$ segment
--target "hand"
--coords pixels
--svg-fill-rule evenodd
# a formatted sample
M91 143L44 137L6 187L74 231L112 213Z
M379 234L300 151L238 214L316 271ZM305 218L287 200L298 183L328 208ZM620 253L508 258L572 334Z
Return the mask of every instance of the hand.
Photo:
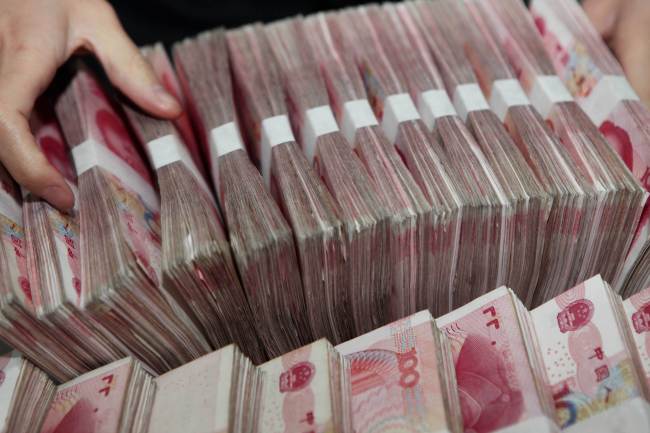
M177 101L162 88L149 65L140 54L137 48L125 33L111 6L105 0L0 0L0 160L18 183L62 210L72 209L74 202L73 195L63 178L48 162L38 147L30 131L28 120L36 98L48 85L58 68L76 51L82 49L92 52L98 57L111 81L126 95L143 108L155 115L163 117L173 117L179 115L181 109Z
M646 105L650 108L650 0L585 0L583 4L584 8L594 25L611 47L622 65L630 82Z

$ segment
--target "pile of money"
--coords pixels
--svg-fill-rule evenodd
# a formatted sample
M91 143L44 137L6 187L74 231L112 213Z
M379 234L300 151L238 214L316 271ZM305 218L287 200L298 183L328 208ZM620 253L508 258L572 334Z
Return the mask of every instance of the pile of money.
M102 86L88 68L80 67L72 81L56 103L56 112L68 144L71 148L78 177L78 195L80 226L81 278L80 311L102 328L100 332L116 350L123 350L122 356L133 353L154 371L163 372L208 352L210 348L205 337L169 291L161 285L161 251L159 201L149 170Z
M606 281L615 281L622 270L625 257L634 236L646 199L646 193L639 182L629 170L592 121L573 98L557 75L554 67L535 28L534 22L522 3L516 0L487 0L473 2L478 14L486 23L484 27L490 30L497 44L501 46L510 62L518 73L521 84L536 109L550 124L586 182L589 207L593 212L581 214L579 224L587 226L583 236L578 237L575 256L579 259L570 270L567 287L599 272Z
M597 275L531 311L531 315L539 345L539 352L543 360L556 411L556 421L561 428L574 432L609 431L634 432L647 431L650 424L650 411L649 396L644 374L640 366L639 351L632 337L621 298Z
M439 143L428 131L408 91L405 78L391 64L383 47L383 42L373 24L366 9L340 11L332 18L331 23L345 43L345 47L351 51L363 79L375 114L380 121L386 138L395 146L432 208L433 220L431 231L425 229L424 250L419 253L425 256L421 260L424 266L422 273L423 282L416 287L420 293L415 293L401 317L423 309L432 308L436 313L448 311L451 305L453 282L458 253L458 246L461 230L461 215L462 199L449 168L449 163Z
M190 110L204 150L209 156L211 173L218 203L225 221L234 258L252 312L256 316L255 324L257 332L268 354L276 356L298 347L304 342L295 325L305 323L302 296L302 283L300 278L294 240L290 227L266 186L260 173L248 157L235 112L225 31L215 30L176 44L173 50L181 84L187 96ZM286 293L297 294L287 299L281 296Z
M49 408L55 394L56 387L53 381L43 372L28 361L17 352L11 352L0 357L0 431L8 433L12 432L39 433L43 419Z
M252 157L259 166L267 186L277 199L293 231L302 279L302 292L282 293L282 302L291 301L295 306L290 317L294 321L293 328L302 342L308 342L322 336L338 342L353 329L353 320L349 307L339 310L338 296L345 298L350 285L344 227L340 218L342 211L296 141L289 118L289 109L287 105L279 66L274 58L264 28L260 25L251 25L227 33L227 40L232 62L233 76L244 128L247 133Z
M311 49L323 72L323 76L331 97L331 105L343 133L358 155L376 186L377 192L390 217L389 255L390 261L390 298L387 306L390 317L401 317L427 301L415 297L425 295L426 256L426 240L430 238L435 216L429 203L393 145L386 138L373 111L361 77L357 72L357 67L351 52L337 33L338 29L324 13L305 18L303 25Z
M154 395L156 389L152 376L144 370L142 364L131 358L125 358L90 372L57 387L49 408L42 422L41 433L74 433L91 432L114 433L146 433Z
M331 294L335 301L334 309L353 319L352 328L338 335L340 342L386 323L386 309L390 283L389 264L391 260L388 236L392 228L389 224L388 212L377 193L375 186L364 167L341 131L331 109L327 90L317 62L306 39L306 33L300 20L285 20L266 26L266 33L275 58L279 67L293 118L293 124L299 135L299 141L303 151L326 185L339 206L341 223L344 231L344 245L346 253L346 285L338 292Z
M239 281L232 257L230 248L212 192L200 169L199 149L195 143L185 141L184 136L193 137L192 129L183 133L182 117L175 123L153 118L125 104L125 112L141 142L145 144L150 163L155 168L160 194L161 256L162 285L194 321L213 347L220 348L234 341L246 349L257 363L265 359L265 352L260 346L252 322L253 316ZM180 89L172 67L161 44L143 51L162 82L169 83L172 93L180 95Z
M25 425L25 431L66 432L370 432L406 431L497 432L642 431L649 419L650 345L650 269L645 179L648 111L630 89L622 71L573 0L534 0L532 17L519 0L418 0L401 4L369 5L228 30L216 28L173 45L173 63L160 43L141 51L166 89L177 97L185 112L175 120L153 118L113 91L84 63L73 64L71 80L60 92L40 99L29 122L46 159L61 172L77 198L74 210L60 211L16 184L0 166L0 337L23 354L15 396L0 400L8 425ZM43 413L53 388L45 375L61 384L48 414Z
M646 190L650 189L649 177L650 169L650 111L639 98L627 80L623 69L581 8L573 2L562 0L535 0L529 5L535 24L543 39L544 45L553 62L556 72L572 95L606 138L625 164ZM650 211L646 205L622 271L613 285L623 293L632 294L650 285L649 271L650 260L646 258L650 233Z

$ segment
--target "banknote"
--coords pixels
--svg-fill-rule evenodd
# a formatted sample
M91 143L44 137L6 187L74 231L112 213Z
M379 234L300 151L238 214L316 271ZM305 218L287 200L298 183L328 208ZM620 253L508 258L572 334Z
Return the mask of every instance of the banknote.
M600 276L596 276L569 290L531 312L534 325L555 403L557 423L563 428L580 425L593 417L601 422L611 422L620 407L622 411L629 407L628 403L643 400L641 381L635 369L634 360L626 346L625 333L618 327L611 289L604 283ZM637 412L638 417L632 424L649 421L645 415ZM622 429L619 431L636 431ZM591 421L586 425L594 425Z
M439 432L450 431L446 413L445 394L439 378L439 373L442 369L434 333L435 323L429 311L422 311L413 315L341 344L336 347L349 363L352 398L351 397L353 425L355 433L406 432Z
M54 245L58 254L55 255L62 275L63 290L67 301L78 306L80 302L81 290L80 233L78 214L78 200L75 200L75 208L63 213L52 207L46 208L47 218L54 237ZM53 117L38 116L34 115L30 123L36 142L46 158L63 176L76 198L78 194L76 183L77 176L69 154L69 150ZM33 287L35 309L38 313L41 308L38 287Z
M333 371L330 362L332 348L329 342L323 339L309 345L293 351L259 366L267 376L263 394L260 425L265 433L328 433L341 431L335 422L334 397L330 383Z
M650 288L647 289L632 296L623 303L626 315L639 355L641 366L642 366L648 387L650 387Z
M538 349L525 337L526 325L518 314L518 300L510 289L501 287L437 319L438 326L447 335L453 354L465 431L484 433L503 431L514 432L549 432L558 431L555 424L551 397L543 385L535 376L545 372L535 370L536 364L532 358Z
M183 366L166 373L155 379L156 387L156 395L153 406L148 432L153 433L167 432L202 433L229 433L229 423L232 410L230 399L234 373L233 368L234 346L230 345L220 350L204 356Z
M23 362L22 356L17 352L11 352L0 357L0 431L6 431L9 416L12 408L13 402L16 397L16 388Z
M4 168L0 166L0 241L5 252L6 268L6 275L2 275L4 282L7 286L3 290L8 290L12 287L16 287L21 290L13 291L13 295L17 297L22 306L32 310L33 306L32 294L27 269L26 247L21 208L19 202L17 187Z
M74 380L58 387L52 404L44 422L41 433L118 433L133 364L131 358L126 358L81 376Z
M160 227L159 202L150 172L137 150L124 124L117 115L99 84L90 74L81 74L80 79L86 80L85 85L89 92L83 95L86 110L93 121L88 125L90 136L98 139L90 139L73 149L73 154L78 172L101 159L101 167L109 168L106 172L120 211L120 220L125 236L139 263L153 281L157 283L160 279Z

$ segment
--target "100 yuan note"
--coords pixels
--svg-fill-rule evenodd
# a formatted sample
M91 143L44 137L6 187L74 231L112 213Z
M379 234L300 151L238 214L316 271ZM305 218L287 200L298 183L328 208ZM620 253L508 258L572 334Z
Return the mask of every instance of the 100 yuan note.
M556 432L551 396L544 388L544 381L537 382L534 362L531 358L537 348L525 339L523 327L527 325L518 317L516 296L509 288L501 287L478 298L468 304L437 319L437 324L447 336L452 349L465 431L477 433L508 432L529 433Z
M352 398L351 398L354 433L423 432L446 432L450 430L445 409L445 393L442 389L438 374L443 368L439 361L434 334L435 323L429 311L423 311L404 319L390 324L337 346L337 350L348 360L349 364Z
M235 345L231 345L204 356L162 375L155 379L156 391L148 433L225 433L230 432L232 405L231 398L231 387L236 378L233 378L233 366L235 351Z
M327 340L323 339L309 345L295 350L264 364L258 367L267 375L262 400L260 431L267 433L343 433L342 427L335 422L334 396L331 385L333 374L339 374L332 368L330 356L333 348Z
M133 361L128 358L110 364L104 367L86 374L72 381L58 387L49 411L45 419L41 432L46 433L117 433L120 423L129 380L133 366Z
M625 335L618 326L610 289L600 277L596 276L569 290L531 312L542 355L555 402L557 423L564 429L569 428L574 432L608 432L613 431L634 433L644 431L650 421L650 407L643 397L641 381L631 354L626 347Z
M639 355L640 360L648 387L650 388L650 288L647 289L632 296L624 302L624 307L626 315Z

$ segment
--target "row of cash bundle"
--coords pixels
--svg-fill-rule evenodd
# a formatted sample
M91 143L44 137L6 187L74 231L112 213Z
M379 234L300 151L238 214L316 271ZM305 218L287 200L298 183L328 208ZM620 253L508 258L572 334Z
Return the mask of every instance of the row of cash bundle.
M133 357L117 361L56 387L46 375L16 353L0 358L3 381L0 385L0 420L5 432L36 433L383 433L412 432L555 433L561 430L574 433L650 433L650 289L624 301L597 275L529 312L513 291L503 286L435 320L425 310L333 347L325 338L290 352L256 367L232 344L153 379Z
M439 317L502 285L511 287L527 308L542 304L597 273L625 298L650 285L649 238L646 183L650 158L650 113L634 94L618 65L573 0L534 0L531 15L519 0L438 0L367 6L227 30L213 30L173 45L171 61L161 45L142 50L163 84L186 109L174 122L152 118L110 91L85 64L76 65L72 81L59 93L41 101L31 120L36 140L50 162L65 176L76 195L76 209L62 213L26 191L20 192L6 172L0 172L0 337L55 380L63 382L129 355L141 361L150 373L162 374L234 342L257 365L324 337L335 345L425 309Z

